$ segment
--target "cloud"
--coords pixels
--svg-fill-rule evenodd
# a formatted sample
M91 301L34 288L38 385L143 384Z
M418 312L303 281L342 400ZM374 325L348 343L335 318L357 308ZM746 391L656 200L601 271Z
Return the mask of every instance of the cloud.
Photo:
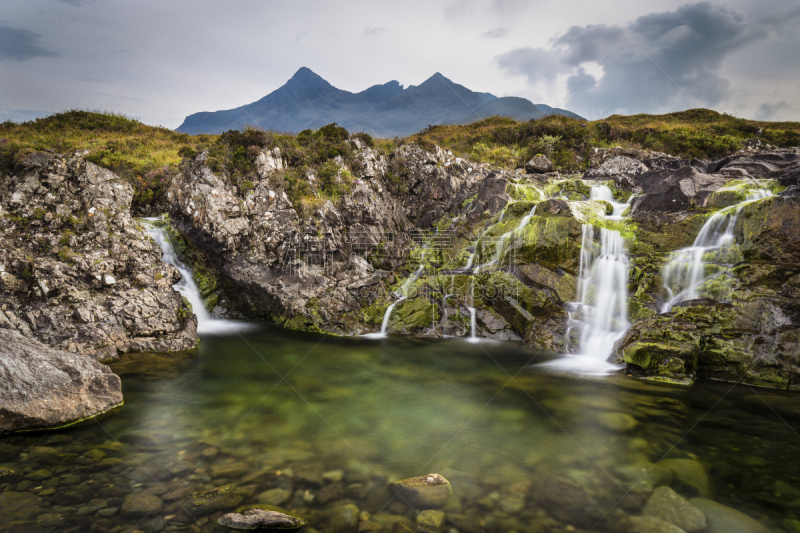
M786 110L789 102L783 101L772 103L764 103L760 105L756 117L757 120L769 121L770 120L785 120L781 118L782 112Z
M513 50L496 58L499 66L509 74L525 76L531 84L553 82L555 78L567 76L567 105L587 113L596 109L609 109L627 112L657 112L683 107L715 106L727 95L729 81L719 73L726 57L754 40L765 36L766 32L748 23L740 12L729 7L702 2L683 6L671 12L647 14L626 25L602 25L574 26L553 40L549 48L525 48Z
M385 27L366 27L363 32L364 37L375 37L387 31Z
M480 35L481 38L496 39L501 38L506 36L509 32L508 28L501 27L491 30L485 32Z
M295 45L297 43L301 40L309 36L308 31L302 30L298 32L297 32L295 36L294 41Z
M31 31L21 28L9 26L6 22L0 21L0 58L10 59L17 61L25 61L37 57L52 57L57 54L39 44L40 35Z
M88 2L88 0L57 0L57 1L68 4L73 6L78 7L82 4L84 4Z

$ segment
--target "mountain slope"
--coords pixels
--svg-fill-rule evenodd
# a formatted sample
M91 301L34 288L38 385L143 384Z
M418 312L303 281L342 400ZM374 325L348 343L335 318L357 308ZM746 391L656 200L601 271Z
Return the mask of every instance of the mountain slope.
M554 114L561 114L576 117L573 113L547 106L538 106L523 98L511 97L498 98L488 93L478 93L451 81L440 73L436 73L420 85L404 88L396 81L371 87L357 94L338 89L306 67L302 67L283 86L257 101L235 109L212 112L202 112L189 115L176 131L189 134L220 133L232 129L240 129L248 125L256 125L269 130L296 132L306 129L315 129L334 121L350 131L363 131L379 137L405 136L417 132L432 124L463 124L495 115L500 115L522 121Z

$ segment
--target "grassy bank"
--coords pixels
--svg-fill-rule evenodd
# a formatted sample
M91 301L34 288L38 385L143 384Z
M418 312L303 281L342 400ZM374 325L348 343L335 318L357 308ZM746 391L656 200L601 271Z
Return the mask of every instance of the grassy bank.
M298 209L307 213L328 199L335 199L348 190L360 163L347 140L349 133L334 124L315 131L306 130L297 134L282 134L254 129L217 135L189 135L146 125L117 114L71 111L24 123L0 123L0 172L8 173L25 164L26 158L38 151L64 153L88 151L87 159L120 175L134 185L136 206L143 210L158 203L174 175L179 172L183 157L209 150L209 167L246 193L256 180L254 160L262 146L279 147L290 168L276 176L277 186L285 190ZM559 171L579 171L588 167L591 150L597 147L611 148L617 146L658 151L686 158L718 158L740 149L745 140L758 136L762 141L782 147L800 146L800 122L773 123L744 120L702 108L664 115L614 116L591 122L556 116L520 123L510 119L497 117L466 125L452 126L432 126L405 139L373 139L365 134L358 135L367 143L386 155L404 143L413 142L430 147L435 144L452 151L459 156L509 169L518 168L537 153L548 155ZM310 186L306 174L313 174L317 179L315 187ZM344 164L344 172L332 161L337 158Z

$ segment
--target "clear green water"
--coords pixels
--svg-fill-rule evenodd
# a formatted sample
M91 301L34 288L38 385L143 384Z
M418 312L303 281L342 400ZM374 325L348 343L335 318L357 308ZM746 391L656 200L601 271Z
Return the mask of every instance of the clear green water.
M535 366L550 357L512 344L393 337L385 340L338 339L262 326L241 336L206 338L199 353L189 357L135 356L112 366L123 378L125 405L117 414L60 432L14 436L0 440L0 465L17 473L0 479L0 531L215 531L220 512L188 512L191 493L233 483L244 490L238 505L257 504L264 491L277 488L287 491L279 507L306 517L317 531L333 531L330 508L350 503L386 522L385 532L403 515L410 525L415 513L387 491L385 482L438 471L451 481L455 497L444 510L449 520L444 530L483 531L576 531L563 519L548 519L529 487L554 475L584 488L603 511L594 531L624 530L625 516L642 515L652 481L667 483L686 498L703 495L750 515L774 531L789 531L800 510L800 437L796 431L800 417L800 396L728 384L703 384L690 389L643 383L621 375L596 379L551 374ZM113 512L132 492L158 496L161 507L142 517Z

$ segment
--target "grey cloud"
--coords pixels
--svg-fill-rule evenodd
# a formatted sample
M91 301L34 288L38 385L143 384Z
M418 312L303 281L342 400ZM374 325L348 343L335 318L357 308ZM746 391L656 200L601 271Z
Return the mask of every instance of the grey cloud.
M363 33L365 37L374 37L379 35L387 31L385 27L366 27Z
M300 30L296 35L293 43L297 43L304 38L308 37L308 32L304 30Z
M54 52L46 48L39 43L40 37L38 34L23 28L13 27L0 20L0 58L4 58L19 61L23 61L38 57L51 57L56 55Z
M78 7L82 4L88 3L87 2L87 0L57 0L57 1L77 7Z
M789 102L783 101L779 102L773 103L764 103L759 106L758 114L756 115L756 119L765 121L772 120L784 120L781 118L781 114L787 107Z
M503 27L490 30L485 32L480 35L481 38L496 39L501 38L506 36L509 32L508 28L501 28Z
M550 81L558 75L569 74L567 104L585 112L598 108L623 109L629 112L656 111L678 107L712 106L725 97L729 81L720 75L721 62L730 54L748 43L765 35L763 30L753 29L739 12L728 7L703 2L683 6L672 12L645 15L625 26L592 25L584 27L574 26L555 39L550 49L517 49L498 57L499 65L511 74L522 74L532 82ZM604 73L583 70L583 65L592 62L600 63Z

